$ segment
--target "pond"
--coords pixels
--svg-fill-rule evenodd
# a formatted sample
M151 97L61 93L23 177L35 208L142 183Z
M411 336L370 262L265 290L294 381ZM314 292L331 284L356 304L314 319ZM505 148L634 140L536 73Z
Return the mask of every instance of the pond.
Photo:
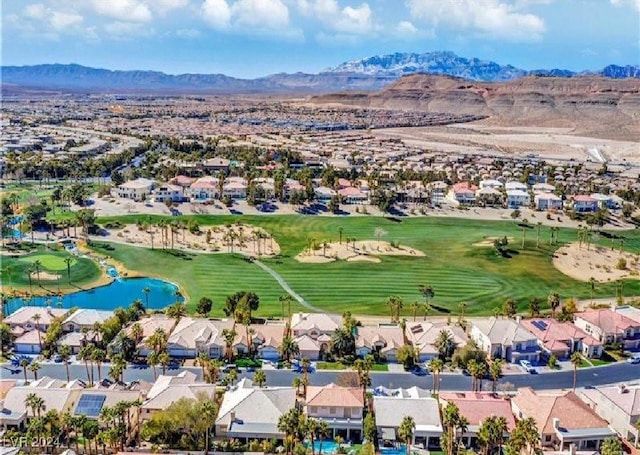
M178 301L185 301L181 295L177 296L178 286L170 282L155 278L118 278L108 285L103 286L88 290L84 290L60 296L34 297L25 301L20 298L9 299L5 307L5 313L9 314L26 305L33 306L47 306L67 308L77 307L81 308L105 310L114 310L119 307L128 307L135 299L141 299L146 307L148 298L148 309L162 309ZM146 288L150 289L147 297L142 290Z

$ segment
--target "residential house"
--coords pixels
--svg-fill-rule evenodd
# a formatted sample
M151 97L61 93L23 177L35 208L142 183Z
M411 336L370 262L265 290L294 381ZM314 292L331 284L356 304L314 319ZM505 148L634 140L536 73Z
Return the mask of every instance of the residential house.
M369 354L373 354L382 355L388 362L395 362L397 359L397 352L399 348L405 344L403 330L398 326L381 324L377 326L361 326L356 328L357 333L355 338L356 348L356 355L363 357Z
M408 415L414 419L415 427L412 438L411 445L426 449L439 450L440 446L439 440L443 432L438 402L435 398L411 398L374 396L373 405L378 436L381 446L388 442L402 442L398 435L398 430L403 418Z
M474 205L476 201L476 197L475 193L477 189L477 187L468 182L460 182L453 185L449 191L447 197L450 201L456 205L464 205L462 206Z
M68 309L62 309L47 307L23 306L5 318L4 323L8 325L12 330L29 331L37 328L46 333L46 331L54 319L66 316L69 311Z
M223 330L233 328L233 321L224 320L220 321L203 318L182 317L175 327L168 338L167 347L168 352L172 357L193 358L197 357L201 351L205 353L211 358L221 358L225 352L226 342L223 336Z
M508 319L493 318L473 320L470 336L476 343L479 347L489 354L491 358L502 358L509 362L517 363L521 360L528 360L534 362L539 360L541 350L540 350L536 336L519 324L516 320Z
M543 356L547 358L552 355L559 359L568 359L573 352L580 352L585 356L591 358L601 356L603 351L602 343L591 336L571 323L567 322L560 322L554 319L530 319L521 321L521 325L536 336L540 347L543 351Z
M336 191L328 187L324 186L319 186L314 189L314 193L317 200L320 202L326 203L330 201L333 197L337 195Z
M480 205L485 206L501 206L503 202L503 193L499 190L493 187L488 186L483 188L478 189L475 194L477 200Z
M45 339L47 333L37 329L33 330L24 331L21 335L14 339L14 352L17 354L40 354L42 343Z
M264 324L253 324L249 326L249 333L250 343L247 337L247 332L244 326L237 326L236 330L237 334L234 342L233 349L235 353L248 353L250 344L253 352L257 353L258 357L267 360L278 360L280 357L279 351L284 335L285 325L277 323L268 323Z
M572 445L579 451L597 451L605 439L612 437L616 437L616 433L609 427L607 422L600 417L572 391L555 394L538 393L529 387L519 388L518 394L511 400L513 412L518 419L529 418L534 418L540 433L542 447L551 447L562 451L569 450Z
M224 171L224 172L228 171L231 163L230 160L220 157L215 157L213 158L207 159L202 162L201 167L206 171L213 172L220 171Z
M598 204L598 200L590 196L582 195L576 195L572 197L572 206L575 211L580 213L593 212L597 211L599 206Z
M64 332L80 332L84 329L88 330L93 329L96 323L101 324L114 315L114 311L89 309L78 309L72 313L63 321L62 326Z
M630 319L631 319L640 324L640 309L632 306L626 305L621 306L617 306L615 309L616 312Z
M241 177L229 177L225 182L223 189L223 197L229 197L235 200L241 199L245 199L247 195L247 191L248 187L246 181Z
M177 175L169 180L168 183L169 183L173 185L177 185L185 189L189 188L194 181L194 179L190 177L182 175Z
M525 206L525 207L530 205L530 197L529 192L517 189L511 190L506 190L506 199L507 207L511 209L516 209Z
M214 177L206 176L196 180L196 181L191 184L188 190L188 194L192 202L209 202L219 198L219 188L218 179Z
M156 202L165 203L166 201L175 202L182 202L185 200L184 189L182 186L166 183L157 187L154 191L154 201Z
M117 196L121 198L131 199L135 201L143 201L149 198L156 184L151 180L144 178L138 178L138 179L127 181L118 186L115 191Z
M328 351L331 337L336 330L341 327L342 321L340 315L320 313L294 313L291 319L291 333L300 348L300 357L307 357L312 360L316 360L322 357L323 353Z
M536 209L541 211L546 210L561 210L563 206L562 198L552 193L536 193L534 196L534 204Z
M72 355L77 355L82 347L89 343L99 340L100 334L91 330L86 331L88 332L73 332L65 333L57 342L57 346L60 347L66 345L70 347Z
M445 182L441 181L430 182L427 186L428 191L431 205L436 206L440 205L445 203L446 199L446 195L448 186Z
M581 399L597 414L609 423L612 429L636 446L640 443L640 430L637 425L640 420L640 384L619 384L614 385L582 389L579 394Z
M337 193L341 198L341 201L346 204L365 204L369 201L368 195L363 192L359 189L354 187L346 187L338 190Z
M136 340L138 352L140 356L146 357L149 353L150 349L147 343L149 338L158 330L161 330L168 336L171 332L175 324L175 320L163 314L152 314L139 320L134 323L129 325L125 330L128 336L133 337L132 328L133 324L140 324L142 335L140 339Z
M362 388L358 387L342 387L332 383L325 386L307 386L304 411L307 416L327 423L332 437L339 435L346 441L359 442L362 438L363 413L365 404Z
M264 439L269 440L273 439L280 440L284 439L284 433L277 428L280 417L296 406L296 389L291 387L255 387L250 379L244 378L235 386L225 392L215 424L215 432L217 437L239 439L246 442L256 439L260 440Z
M598 207L602 209L612 209L617 208L617 206L613 199L611 195L608 195L600 193L594 193L590 195L590 197L597 200Z
M448 324L445 322L433 322L423 321L421 322L408 322L406 325L406 336L408 340L418 351L419 362L424 362L428 361L438 356L439 352L435 345L437 339L442 331L447 332L456 346L463 346L470 340L464 331L459 325Z
M596 309L574 314L574 324L604 344L618 343L622 343L625 349L636 349L640 348L640 323L632 319L627 317L623 314L609 309Z
M498 190L502 189L504 185L501 181L493 179L484 179L479 182L479 188L482 189L489 188L493 189Z
M478 448L478 432L483 421L490 417L504 417L507 423L507 431L504 436L506 441L510 432L514 430L516 423L508 400L501 398L497 398L494 394L490 393L456 392L440 392L439 398L443 407L449 403L453 403L458 407L461 416L467 417L468 423L466 431L461 435L461 439L466 448Z
M504 187L507 192L509 191L513 191L513 190L525 192L528 190L528 186L525 184L521 182L517 181L509 181L505 183Z
M141 416L143 420L148 420L155 413L159 411L164 410L173 403L183 398L192 399L197 399L204 397L214 400L216 392L216 385L197 381L197 375L188 371L182 371L177 376L159 375L157 379L147 394L141 410Z

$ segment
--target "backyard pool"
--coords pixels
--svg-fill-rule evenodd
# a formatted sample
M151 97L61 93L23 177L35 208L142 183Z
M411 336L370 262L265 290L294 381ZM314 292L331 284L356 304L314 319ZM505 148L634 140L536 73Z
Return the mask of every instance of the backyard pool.
M380 448L379 452L380 452L381 455L406 455L406 446L404 445L400 445L400 446L392 448Z
M113 310L119 307L128 307L134 300L139 299L150 309L162 309L178 301L184 301L183 295L175 295L179 288L174 284L160 279L148 277L144 278L127 278L117 279L108 285L88 290L83 290L69 294L58 296L40 296L27 299L13 298L8 300L5 307L5 311L8 315L24 305L35 306L47 306L67 308L77 307L82 308L105 310ZM150 289L147 295L142 291L146 288Z
M321 445L319 440L315 440L313 444L314 451L316 454L320 454L320 447L323 454L336 454L338 450L338 445L335 441L329 440L324 440ZM304 444L309 447L312 445L308 442Z

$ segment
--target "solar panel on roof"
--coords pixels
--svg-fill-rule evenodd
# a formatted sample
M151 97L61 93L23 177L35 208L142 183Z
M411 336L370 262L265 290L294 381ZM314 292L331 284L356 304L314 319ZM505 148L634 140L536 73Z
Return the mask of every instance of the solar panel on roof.
M83 394L80 398L76 407L75 414L78 415L85 415L89 417L98 417L105 401L107 396L103 395Z

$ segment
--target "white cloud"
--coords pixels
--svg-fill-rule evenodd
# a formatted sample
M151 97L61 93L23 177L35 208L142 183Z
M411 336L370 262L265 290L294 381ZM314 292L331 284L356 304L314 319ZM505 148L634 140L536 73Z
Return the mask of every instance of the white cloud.
M237 25L244 26L250 26L259 28L276 29L289 26L289 11L286 5L280 0L238 0L233 5L231 9L232 15L235 19Z
M634 8L638 11L640 12L640 0L610 0L611 4L615 6L629 6Z
M176 36L182 38L189 39L193 39L197 38L201 36L201 32L199 30L195 29L179 29L174 32L175 37Z
M51 15L50 22L54 29L58 30L62 30L70 28L79 25L83 22L83 18L81 15L74 13L69 13L54 11Z
M171 10L184 8L190 5L190 0L147 0L147 4L149 7L162 13L164 13Z
M106 33L112 38L118 40L125 40L133 36L148 35L153 34L153 30L149 29L147 25L142 23L115 21L105 24L103 27Z
M337 0L298 0L298 9L303 15L317 18L325 27L341 34L351 34L362 35L371 33L375 31L375 27L373 23L372 11L368 3L364 2L357 7L347 6L342 9Z
M47 8L44 4L40 3L32 4L26 6L24 12L25 16L32 19L43 20L47 17Z
M113 19L118 22L128 22L141 23L151 21L152 17L151 11L145 3L139 0L91 0L91 4L95 12L101 16Z
M414 35L418 33L418 29L409 21L402 21L397 24L396 29L397 34L401 35L409 36Z
M230 26L231 14L231 9L225 0L205 0L202 6L202 11L204 16L204 20L215 29L226 29Z
M453 1L431 0L406 0L412 16L436 26L441 25L455 29L475 31L481 34L503 39L507 39L519 41L528 41L540 39L545 31L544 21L538 16L523 11L507 0L457 0Z

